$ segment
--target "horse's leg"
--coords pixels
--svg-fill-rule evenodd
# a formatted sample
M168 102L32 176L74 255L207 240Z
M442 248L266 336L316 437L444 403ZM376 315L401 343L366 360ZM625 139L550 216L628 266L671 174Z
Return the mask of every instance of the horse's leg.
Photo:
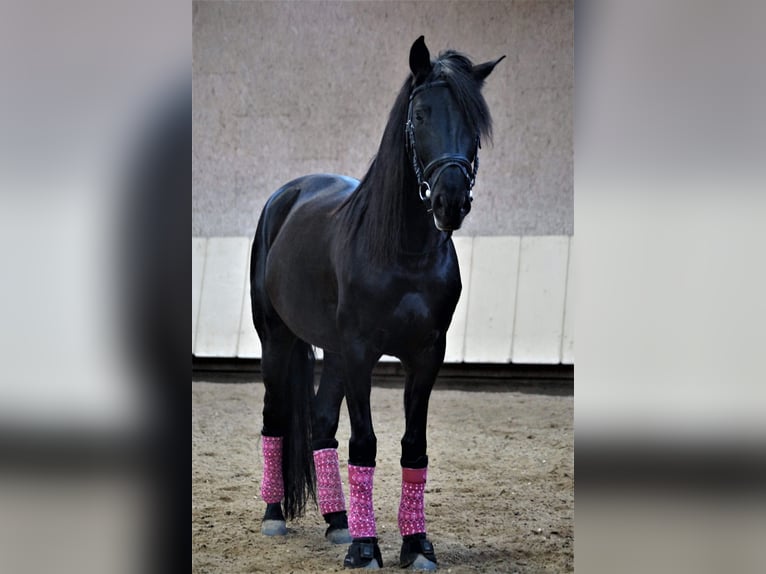
M371 371L378 357L372 355L370 350L358 344L351 344L346 347L343 358L345 367L344 388L351 426L348 469L349 481L349 506L348 517L349 531L353 540L344 560L344 568L377 568L383 566L382 558L377 541L377 534L372 495L377 446L377 441L373 428L370 404L371 382Z
M318 503L320 511L328 525L325 535L330 542L339 544L352 542L349 533L345 501L340 472L337 447L338 443L335 437L337 431L341 404L344 396L343 384L344 374L342 359L339 355L325 351L320 384L316 394L312 416L312 445L317 484Z
M273 243L298 196L298 190L283 188L269 199L259 219L251 251L250 270L250 291L253 322L262 344L263 351L261 364L265 388L262 439L264 459L264 473L261 491L267 507L262 530L267 534L286 534L285 517L291 519L301 515L309 498L315 496L314 469L311 445L311 409L314 393L314 357L312 347L297 337L274 309L267 287L267 259ZM274 273L277 292L282 278L282 271L278 266Z
M263 338L264 348L261 365L265 388L262 437L264 461L264 471L261 492L267 507L262 528L263 533L269 535L286 534L285 517L292 519L303 514L307 500L314 495L314 473L310 439L311 417L311 403L314 392L314 359L311 346L299 339L280 321L274 321Z
M294 341L288 334L287 329L269 330L271 335L262 339L263 350L261 364L265 391L262 415L263 421L261 436L263 463L263 471L261 485L261 496L267 506L262 522L262 534L270 536L287 534L286 523L281 504L284 497L283 456L284 437L287 431L286 426L288 405L286 388L291 348Z
M279 222L267 225L271 220L265 208L259 219L252 249L250 265L251 307L253 322L262 345L262 376L265 388L262 416L261 442L263 461L261 496L267 505L262 522L262 533L266 535L285 535L287 531L281 504L284 494L283 458L287 403L287 376L290 348L293 343L288 335L289 331L276 314L265 291L265 267L270 241L265 229Z
M420 570L436 570L436 559L433 547L427 538L424 507L424 495L428 463L426 434L428 407L431 392L438 372L443 362L445 346L445 337L441 337L435 344L433 348L412 358L403 361L406 373L404 397L406 424L405 432L401 442L402 489L398 517L398 523L403 542L400 557L400 566Z

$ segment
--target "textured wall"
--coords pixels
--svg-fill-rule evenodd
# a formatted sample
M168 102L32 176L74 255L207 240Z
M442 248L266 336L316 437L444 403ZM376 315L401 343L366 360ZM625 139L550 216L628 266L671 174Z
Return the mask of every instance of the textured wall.
M484 144L473 209L459 235L536 235L573 233L573 1L525 1L499 2L226 2L200 1L193 3L193 236L252 235L263 203L276 188L294 177L315 172L335 172L361 178L376 150L391 106L407 74L409 46L422 33L433 56L448 47L467 53L476 63L508 55L488 79L484 92L494 119L494 146Z

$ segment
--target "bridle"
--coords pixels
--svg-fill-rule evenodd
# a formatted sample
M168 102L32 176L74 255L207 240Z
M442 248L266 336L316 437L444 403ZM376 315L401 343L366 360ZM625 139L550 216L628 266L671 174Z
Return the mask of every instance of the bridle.
M468 184L469 201L473 200L472 192L478 171L479 164L478 151L481 147L479 135L476 135L476 143L473 163L465 156L461 154L443 154L434 159L424 167L417 154L415 141L414 126L412 119L414 97L421 92L434 87L449 87L448 81L443 80L437 80L416 87L410 95L407 116L407 121L405 127L407 148L410 154L411 163L418 181L418 190L420 198L425 204L427 209L431 212L431 190L445 169L452 166L457 166L463 174Z

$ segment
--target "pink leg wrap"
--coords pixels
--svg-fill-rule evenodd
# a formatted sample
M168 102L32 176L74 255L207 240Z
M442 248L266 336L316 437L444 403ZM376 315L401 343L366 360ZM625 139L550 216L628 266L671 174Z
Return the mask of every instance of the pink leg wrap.
M318 497L318 501L320 513L324 515L329 513L342 511L346 510L344 497L340 473L337 449L331 448L313 451L316 474Z
M350 535L354 538L373 537L377 536L375 518L372 498L373 486L373 478L375 467L362 467L348 464L350 497L349 502L348 522Z
M419 469L402 468L402 489L398 517L399 530L402 536L426 532L424 505L424 493L426 482L427 468Z
M263 478L261 484L261 495L263 500L267 503L279 503L284 496L284 490L282 468L282 450L283 438L279 437L261 436L263 459Z

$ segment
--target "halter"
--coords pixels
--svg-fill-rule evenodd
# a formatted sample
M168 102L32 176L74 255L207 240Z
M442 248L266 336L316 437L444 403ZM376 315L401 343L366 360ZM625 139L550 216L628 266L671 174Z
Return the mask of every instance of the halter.
M409 96L407 119L405 127L406 137L406 142L413 168L418 181L418 190L420 198L426 206L430 213L431 205L430 199L431 189L446 168L453 166L459 167L468 184L469 200L473 200L472 191L478 171L479 164L478 151L481 147L479 135L477 133L474 160L472 164L465 155L459 154L443 154L430 162L424 167L418 157L415 142L414 125L412 121L413 103L414 97L420 92L433 87L446 87L450 85L444 80L438 80L416 87Z

